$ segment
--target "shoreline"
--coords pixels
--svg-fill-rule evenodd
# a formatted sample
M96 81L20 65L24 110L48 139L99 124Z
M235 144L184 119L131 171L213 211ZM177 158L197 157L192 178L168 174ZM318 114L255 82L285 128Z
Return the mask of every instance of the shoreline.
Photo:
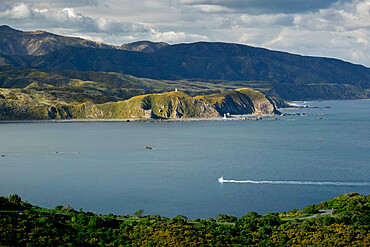
M189 122L212 121L246 121L265 120L269 117L271 118L275 118L279 116L284 118L284 114L278 115L280 114L269 115L271 114L236 114L228 116L225 120L223 117L201 118L179 118L157 119L151 119L153 118L143 119L136 118L130 119L94 119L90 118L84 119L52 119L18 120L0 120L0 124L17 123L78 123L101 122ZM278 111L283 110L308 110L317 108L321 107L312 107L305 105L296 105L299 104L304 104L310 102L323 102L338 101L336 100L312 100L308 101L287 101L287 104L291 106L277 109ZM370 99L356 99L353 101L370 101ZM345 101L351 101L350 99ZM255 119L259 117L261 119Z
M256 115L247 114L243 115L232 115L225 119L223 117L203 118L180 118L158 119L60 119L38 120L0 120L0 124L13 123L75 123L82 122L80 123L97 122L128 122L126 123L133 122L188 122L211 121L251 121L243 118L256 118L260 117L263 118L269 117L280 116L282 115Z

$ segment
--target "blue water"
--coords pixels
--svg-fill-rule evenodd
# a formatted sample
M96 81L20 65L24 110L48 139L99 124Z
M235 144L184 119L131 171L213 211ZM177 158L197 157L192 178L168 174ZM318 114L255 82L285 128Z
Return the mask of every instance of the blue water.
M339 101L307 102L307 105L330 108L291 110L285 112L307 112L309 116L295 116L279 117L281 121L224 121L131 123L123 122L60 123L0 123L0 153L6 156L0 158L0 194L4 196L15 193L31 203L50 208L60 205L70 205L75 208L106 214L131 215L139 209L143 209L145 214L159 214L170 218L182 213L190 218L215 218L219 213L241 216L253 210L261 214L303 207L335 197L343 193L354 192L370 194L370 100L364 101ZM218 183L216 179L222 175L225 179L263 181L292 181L331 182L328 184L282 184ZM361 185L334 185L338 182ZM312 120L316 117L322 117L322 120ZM145 150L148 145L154 150Z

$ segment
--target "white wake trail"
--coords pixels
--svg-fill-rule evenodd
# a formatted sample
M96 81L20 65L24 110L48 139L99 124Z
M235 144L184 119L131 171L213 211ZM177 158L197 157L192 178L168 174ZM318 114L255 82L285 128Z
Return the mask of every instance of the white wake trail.
M285 180L279 181L273 181L265 180L261 181L249 180L237 180L223 179L223 177L222 177L217 180L221 183L239 183L260 184L275 184L296 185L318 185L341 186L370 186L370 182L335 182L315 181L283 181Z

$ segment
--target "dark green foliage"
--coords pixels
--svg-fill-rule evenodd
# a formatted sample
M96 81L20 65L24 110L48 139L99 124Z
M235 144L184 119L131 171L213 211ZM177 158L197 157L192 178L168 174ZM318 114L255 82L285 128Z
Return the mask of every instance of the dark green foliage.
M307 214L314 214L319 212L319 211L316 206L317 205L312 204L308 206L303 209L303 212Z
M135 216L140 218L140 216L141 218L144 212L145 211L141 209L137 211L134 213Z
M171 220L174 224L175 223L184 224L188 222L188 218L186 216L182 215L179 215L175 217Z
M62 206L61 208L57 206L56 209L56 211L58 207L58 211L59 211L67 213L77 213L77 211L73 209L70 205L66 206Z
M13 194L8 197L8 201L12 204L16 205L20 205L21 201L22 201L20 197L16 194Z
M56 215L26 211L20 214L16 213L0 214L0 246L51 246L68 245L73 243L77 243L80 241L76 237L78 231L62 218Z
M365 225L370 225L370 213L369 215L370 207L370 195L365 196L357 193L347 193L349 194L344 194L332 199L319 204L317 207L320 208L333 208L336 214L343 216L343 221L345 218L345 222L355 224L359 222Z
M271 213L261 216L255 212L251 212L237 220L234 224L230 222L225 223L220 221L235 220L236 218L232 216L221 214L217 217L217 221L208 219L189 221L185 215L178 215L171 220L157 215L143 219L120 217L110 214L106 216L101 216L88 212L70 210L64 214L56 212L69 207L57 206L55 211L36 212L34 208L21 211L0 211L0 246L370 246L370 229L364 213L368 215L370 211L367 207L369 197L357 194L347 194L319 204L318 208L324 209L328 206L335 206L338 210L345 207L345 211L357 216L351 219L351 223L346 223L347 216L331 215L295 221L282 221L276 213ZM0 197L0 204L11 203L19 205L23 203L17 195L7 197ZM312 209L312 205L306 207Z
M230 215L223 214L219 214L216 219L217 222L235 222L237 221L237 217Z
M0 196L0 210L22 210L27 209L32 207L32 205L27 202L22 202L21 198L16 194L13 194L8 197L4 197Z

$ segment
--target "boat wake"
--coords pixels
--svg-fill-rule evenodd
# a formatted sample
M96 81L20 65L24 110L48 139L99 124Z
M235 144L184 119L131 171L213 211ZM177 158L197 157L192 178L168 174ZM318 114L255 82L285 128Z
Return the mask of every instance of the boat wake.
M332 186L370 186L370 182L337 182L311 181L289 181L291 180L285 181L284 180L278 181L280 180L274 181L265 180L260 181L250 180L235 180L225 179L221 176L218 180L219 183L239 183L260 184L274 184L295 185L311 185Z

